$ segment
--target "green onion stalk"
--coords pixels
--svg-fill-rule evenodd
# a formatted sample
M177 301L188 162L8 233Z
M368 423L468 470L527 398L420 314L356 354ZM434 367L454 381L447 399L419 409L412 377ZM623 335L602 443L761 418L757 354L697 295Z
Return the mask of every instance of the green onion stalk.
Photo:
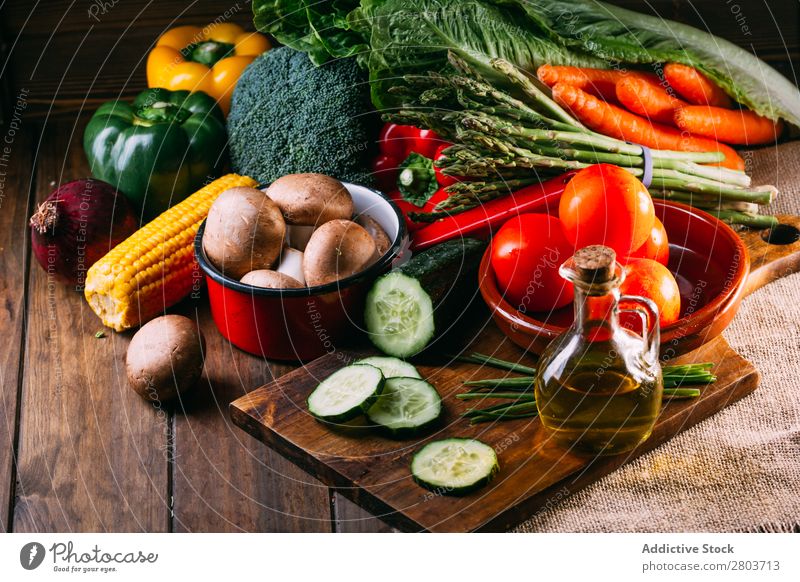
M470 390L455 397L461 400L491 400L504 400L509 401L482 408L471 408L462 414L472 423L537 417L537 412L533 388L535 380L536 369L517 362L511 362L479 353L473 353L468 355L455 357L460 361L484 365L517 373L528 374L523 376L491 378L463 382ZM672 400L698 398L702 391L696 386L710 384L716 382L717 378L712 371L714 363L700 363L662 366L663 399Z
M433 73L403 77L404 82L391 90L403 99L403 107L383 116L385 120L430 129L454 144L436 162L443 174L465 179L446 188L449 196L428 213L414 213L413 220L428 222L472 208L553 176L599 163L614 164L641 178L646 171L643 147L590 131L553 100L524 72L504 59L492 59L491 66L515 91L514 95L487 82L465 61L450 52L449 61L455 71L451 74ZM728 223L763 228L774 226L775 218L759 214L759 208L772 202L777 193L775 186L752 187L750 176L743 172L711 165L725 160L722 152L687 152L651 150L652 178L649 190L653 198L684 202L710 212Z

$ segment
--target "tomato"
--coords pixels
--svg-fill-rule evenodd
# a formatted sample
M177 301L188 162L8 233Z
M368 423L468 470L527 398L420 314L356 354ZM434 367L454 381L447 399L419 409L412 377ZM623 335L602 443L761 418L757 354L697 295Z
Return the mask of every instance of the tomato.
M625 267L625 279L620 287L621 294L641 296L650 299L657 305L660 316L660 323L662 327L669 325L677 321L680 315L681 299L678 285L674 277L666 267L660 263L650 259L643 258L631 260ZM632 307L623 302L621 307ZM625 318L626 325L629 319Z
M397 159L401 162L407 157L419 135L419 130L412 126L386 123L381 130L379 137L379 148L382 155Z
M443 141L441 137L432 130L426 129L418 129L416 137L413 141L411 151L415 152L426 157L433 159Z
M447 143L443 143L437 148L433 157L434 163L434 169L437 181L440 186L445 187L459 182L459 179L455 177L443 174L440 168L437 167L436 162L441 158L445 157L442 152L453 144Z
M630 253L628 257L621 260L623 264L628 262L632 259L639 258L649 258L667 266L669 258L669 245L666 231L662 223L658 218L654 218L654 223L650 235L642 246Z
M577 249L594 244L606 245L615 250L619 258L627 257L633 249L637 249L643 245L651 232L655 215L653 204L648 191L640 181L625 170L609 164L597 164L584 169L577 173L568 184L560 201L559 214L567 240Z
M573 285L559 276L558 270L561 264L573 255L573 249L564 236L559 219L545 214L522 214L507 221L498 231L491 244L491 262L498 284L506 299L521 312L547 311L567 305L573 301Z

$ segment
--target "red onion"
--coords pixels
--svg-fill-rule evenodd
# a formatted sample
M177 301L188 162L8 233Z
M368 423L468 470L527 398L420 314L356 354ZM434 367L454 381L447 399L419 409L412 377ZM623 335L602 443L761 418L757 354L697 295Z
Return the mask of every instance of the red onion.
M63 282L82 288L87 270L110 250L129 236L138 228L137 218L128 200L109 184L98 180L89 179L70 182L59 187L39 206L38 210L30 219L32 246L35 257L48 274Z

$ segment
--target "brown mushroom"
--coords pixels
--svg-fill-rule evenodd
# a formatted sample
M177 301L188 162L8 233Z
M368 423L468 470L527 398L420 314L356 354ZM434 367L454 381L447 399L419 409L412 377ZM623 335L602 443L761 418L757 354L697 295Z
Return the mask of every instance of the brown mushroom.
M202 373L205 341L195 322L186 317L178 315L167 315L156 318L141 327L133 337L128 347L126 358L126 369L128 380L132 388L142 397L148 400L164 402L184 393L196 384Z
M250 271L271 268L280 254L285 234L286 227L280 208L260 190L246 187L236 187L223 192L214 203L209 212L203 237L203 247L209 260L224 274L239 279Z
M267 195L279 206L288 225L319 227L326 222L337 219L351 219L354 212L353 200L349 192L341 182L326 175L313 173L286 175L274 181L266 190ZM297 244L291 244L297 249Z
M374 240L377 250L378 256L381 257L386 253L391 246L391 242L389 237L385 231L375 219L365 214L361 214L356 218L356 222L366 230Z
M289 247L284 247L281 256L277 271L288 275L305 286L305 280L303 270L303 263L304 253Z
M260 270L252 271L242 277L241 282L256 287L275 289L303 288L303 284L287 274L271 270L264 269Z
M304 255L303 268L306 284L310 286L321 285L339 280L364 270L378 258L375 242L366 230L354 222L347 220L332 220L319 227L312 236L308 244Z

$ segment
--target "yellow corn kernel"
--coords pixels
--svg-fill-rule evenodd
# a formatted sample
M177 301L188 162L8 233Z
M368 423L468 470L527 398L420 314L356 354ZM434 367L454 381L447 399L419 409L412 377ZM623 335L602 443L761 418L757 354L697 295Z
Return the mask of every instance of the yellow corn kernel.
M114 248L88 270L84 292L87 302L105 325L119 331L143 324L187 296L192 291L193 279L192 274L199 268L196 264L193 249L195 235L213 203L222 192L234 187L244 186L255 187L257 183L249 177L229 174L214 181L163 213Z

